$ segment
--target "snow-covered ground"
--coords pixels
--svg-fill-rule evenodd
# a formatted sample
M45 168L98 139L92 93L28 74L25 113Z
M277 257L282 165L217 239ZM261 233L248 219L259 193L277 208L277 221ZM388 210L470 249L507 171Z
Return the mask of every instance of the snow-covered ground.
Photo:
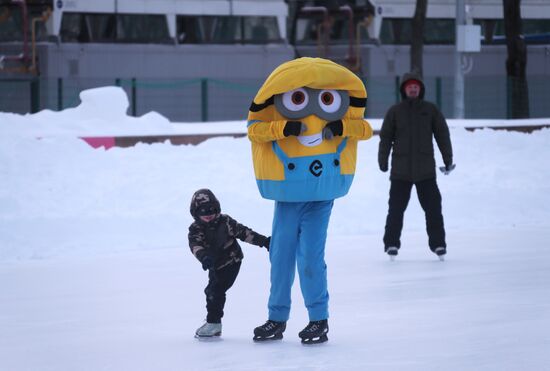
M247 123L173 124L155 112L136 119L126 116L127 100L116 87L85 92L81 106L58 113L44 111L34 115L0 114L0 348L0 371L142 370L550 370L550 168L550 129L527 134L491 130L465 131L473 122L456 120L450 122L457 169L450 176L439 176L449 248L447 261L441 263L428 251L423 214L414 194L406 214L402 248L397 262L390 262L383 253L382 238L389 186L388 175L377 171L377 137L359 144L357 175L349 195L335 202L327 246L331 318L328 344L302 347L296 334L308 322L297 282L293 291L294 306L283 342L257 345L251 341L252 329L266 320L269 285L269 264L266 251L243 243L245 259L235 286L229 291L222 340L202 343L192 337L205 316L203 291L207 278L187 247L190 196L198 188L209 187L218 195L224 212L261 233L269 234L274 203L261 198L255 186L248 138L214 138L195 146L173 146L167 143L137 145L131 148L93 149L77 136L244 132Z

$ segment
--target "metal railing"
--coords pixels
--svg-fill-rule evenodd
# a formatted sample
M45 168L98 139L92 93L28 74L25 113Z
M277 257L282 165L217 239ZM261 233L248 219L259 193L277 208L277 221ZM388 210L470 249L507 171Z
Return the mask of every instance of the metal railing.
M125 79L118 78L106 79L49 79L36 77L15 79L17 78L0 79L0 112L33 113L45 109L57 111L80 104L79 93L83 90L103 86L119 86L127 92L129 103L128 115L139 116L151 111L156 111L174 122L184 122L238 120L246 119L250 103L263 82L258 80L225 80L209 78L181 79L143 79L139 78ZM465 80L465 118L509 118L510 110L507 77L474 77ZM399 85L399 77L391 78L373 78L363 79L368 91L368 99L366 117L382 118L390 106L400 100ZM453 118L454 83L452 77L429 77L424 80L426 88L425 99L436 104L447 118ZM530 117L550 117L550 106L547 102L550 95L550 76L529 76L528 81Z

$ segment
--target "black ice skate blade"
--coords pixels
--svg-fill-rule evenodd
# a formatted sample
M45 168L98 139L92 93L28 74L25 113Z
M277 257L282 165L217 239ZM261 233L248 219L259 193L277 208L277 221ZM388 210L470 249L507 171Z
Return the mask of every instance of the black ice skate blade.
M216 342L224 340L221 338L221 334L222 333L211 336L200 336L196 334L195 335L194 337L199 341L204 342Z
M308 345L315 345L324 343L328 341L328 339L327 335L321 335L323 336L312 338L302 338L300 342L304 345L310 346Z
M268 342L272 341L279 340L283 339L283 334L278 334L270 337L266 337L256 336L253 337L253 341L257 343L261 343Z

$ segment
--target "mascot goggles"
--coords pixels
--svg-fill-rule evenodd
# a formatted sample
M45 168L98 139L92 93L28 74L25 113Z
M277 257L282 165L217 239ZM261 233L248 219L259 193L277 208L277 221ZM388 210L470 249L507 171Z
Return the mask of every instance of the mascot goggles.
M290 119L301 119L313 114L327 121L333 121L341 119L347 111L350 105L350 100L349 93L343 90L319 89L315 89L303 87L280 94L274 95L274 103L277 110L280 114Z

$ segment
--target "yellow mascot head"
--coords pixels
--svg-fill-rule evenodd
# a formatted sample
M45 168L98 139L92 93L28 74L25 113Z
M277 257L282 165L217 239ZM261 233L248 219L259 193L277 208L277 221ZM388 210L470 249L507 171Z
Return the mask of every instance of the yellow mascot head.
M251 105L248 117L248 135L252 143L254 167L259 188L263 197L280 201L301 202L333 199L345 195L348 191L355 172L357 141L372 137L372 129L364 119L367 94L362 81L354 74L344 67L326 59L304 57L284 63L272 72L258 92ZM299 135L285 135L288 122L301 123ZM338 127L335 132L327 128Z

